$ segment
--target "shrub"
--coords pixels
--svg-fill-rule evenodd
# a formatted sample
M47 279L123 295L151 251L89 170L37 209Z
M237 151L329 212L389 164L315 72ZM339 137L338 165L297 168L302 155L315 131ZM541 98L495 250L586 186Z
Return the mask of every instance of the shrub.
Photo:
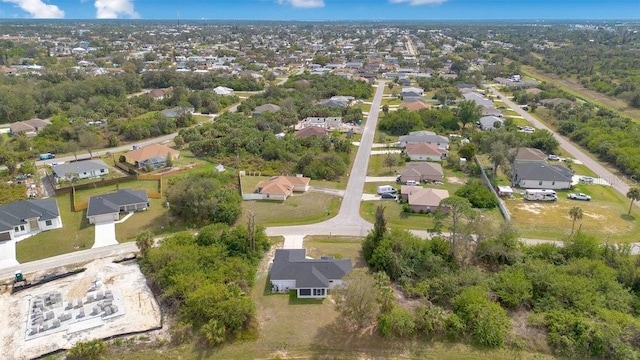
M396 337L405 337L412 336L415 332L415 324L412 313L408 310L401 307L394 307L391 311L381 314L379 321L379 329L382 336L387 338L395 336Z
M106 345L103 340L99 339L95 339L90 341L78 343L73 348L69 350L66 359L69 360L93 360L100 359L106 350Z
M471 204L474 208L483 208L490 209L495 207L498 205L498 201L495 195L485 186L477 180L469 180L466 184L455 192L455 195L468 199Z
M492 287L502 304L509 308L516 308L529 301L532 297L533 287L531 281L526 276L522 268L510 267L509 268L495 275L493 287Z

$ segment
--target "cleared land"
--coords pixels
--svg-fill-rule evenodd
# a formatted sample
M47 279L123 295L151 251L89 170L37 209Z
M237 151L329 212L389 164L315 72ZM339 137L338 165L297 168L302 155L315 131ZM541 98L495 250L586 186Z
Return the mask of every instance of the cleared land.
M262 226L273 226L296 225L315 223L329 219L338 213L341 198L323 193L309 192L302 194L297 194L288 198L285 202L279 201L260 200L244 201L242 204L242 217L237 221L246 225L250 213L254 212L256 223Z

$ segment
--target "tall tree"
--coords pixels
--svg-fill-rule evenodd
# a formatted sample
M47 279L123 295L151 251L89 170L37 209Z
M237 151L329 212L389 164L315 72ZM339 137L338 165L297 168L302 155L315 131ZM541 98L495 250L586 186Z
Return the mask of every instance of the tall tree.
M366 269L356 269L343 278L343 282L332 290L332 294L335 301L335 308L341 314L341 318L347 326L353 329L359 330L372 324L377 318L380 312L379 295L377 288L376 280L368 273Z
M570 236L573 235L575 228L575 224L577 220L581 220L583 216L583 210L579 207L574 207L570 209L569 214L572 219L572 227Z
M629 211L628 209L628 214L629 216L634 202L640 200L640 188L636 187L634 187L629 190L626 195L631 201L630 202Z
M79 134L78 138L80 147L86 149L90 154L90 158L93 158L92 150L99 145L99 137L96 133L88 131L84 131Z
M449 228L450 234L450 241L451 245L450 250L453 259L458 259L457 254L457 248L460 244L459 238L462 231L463 224L464 219L468 217L472 209L470 202L466 199L458 196L452 196L444 199L440 202L440 207L448 209L448 214L450 218Z
M458 112L459 119L462 124L462 128L464 129L468 123L475 124L480 118L482 114L482 107L471 100L466 100L459 103Z

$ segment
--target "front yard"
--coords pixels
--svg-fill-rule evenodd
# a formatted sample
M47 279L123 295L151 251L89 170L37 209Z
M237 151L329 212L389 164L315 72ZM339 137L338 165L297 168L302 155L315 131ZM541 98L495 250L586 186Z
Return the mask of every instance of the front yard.
M271 226L279 226L309 224L319 222L329 219L338 214L341 198L339 197L322 193L310 192L302 194L297 194L284 201L257 200L243 201L242 206L242 216L237 222L241 224L246 224L251 213L255 214L255 218L256 224L266 227Z

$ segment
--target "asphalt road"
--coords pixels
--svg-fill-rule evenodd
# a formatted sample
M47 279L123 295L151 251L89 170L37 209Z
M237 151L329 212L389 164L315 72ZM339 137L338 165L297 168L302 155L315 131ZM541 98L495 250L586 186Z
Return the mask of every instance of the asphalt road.
M616 190L625 196L629 190L630 186L637 186L637 180L629 178L619 177L586 154L567 139L558 134L524 110L504 95L495 89L490 88L488 90L501 97L501 101L505 103L526 120L539 129L545 129L552 133L555 139L559 142L560 146L564 149L574 158L580 161L587 167L596 173L597 177L606 180ZM640 206L637 201L634 205Z

